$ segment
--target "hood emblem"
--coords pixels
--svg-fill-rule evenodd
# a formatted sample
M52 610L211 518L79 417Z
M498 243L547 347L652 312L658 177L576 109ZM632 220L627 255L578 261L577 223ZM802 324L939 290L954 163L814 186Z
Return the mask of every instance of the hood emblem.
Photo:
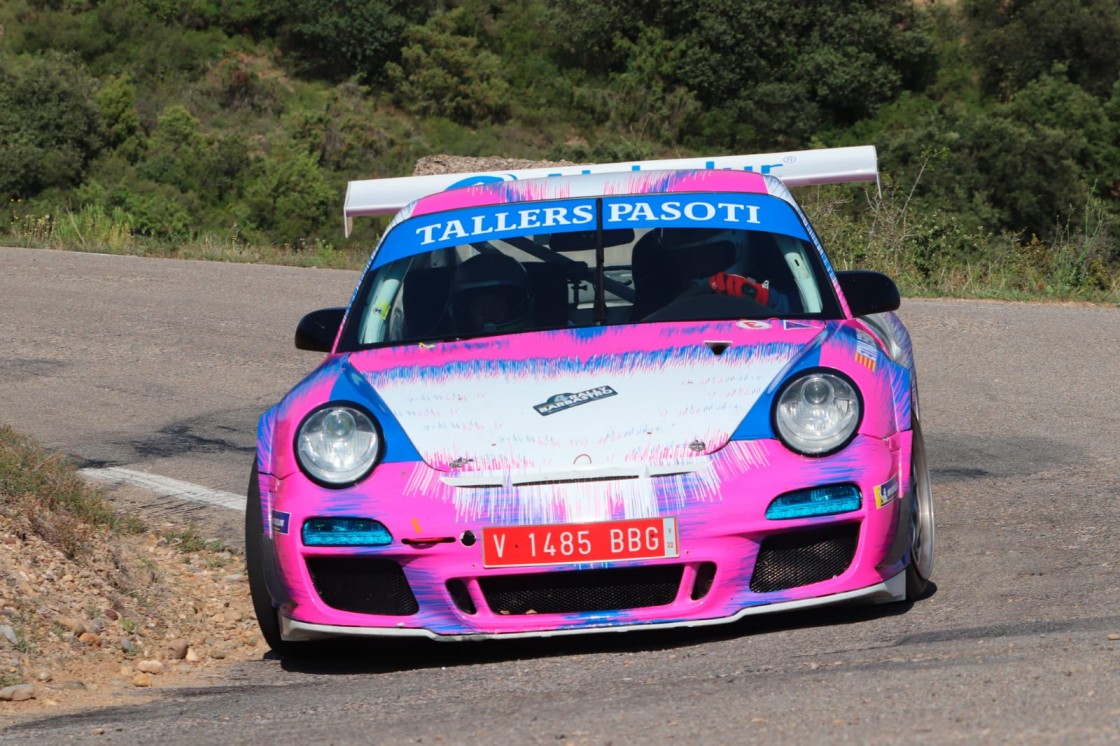
M551 396L546 402L534 405L534 409L543 416L547 416L568 409L572 407L617 395L616 391L609 386L602 386L576 393L564 393Z

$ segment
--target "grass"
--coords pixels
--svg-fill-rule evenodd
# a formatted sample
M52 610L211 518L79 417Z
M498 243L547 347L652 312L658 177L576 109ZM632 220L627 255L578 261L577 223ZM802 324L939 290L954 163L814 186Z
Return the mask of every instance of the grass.
M913 203L921 172L912 185L886 183L882 190L827 187L811 189L799 195L836 269L874 269L893 277L904 296L1088 302L1120 306L1120 241L1117 220L1100 201L1091 198L1081 211L1080 222L1056 226L1049 240L1011 235L995 236L961 223L961 219ZM243 263L358 270L365 266L376 236L339 247L320 240L299 245L258 245L248 243L235 233L226 236L204 235L181 239L153 238L133 234L124 214L92 205L51 215L25 214L17 203L10 208L8 231L0 233L0 242L23 247Z
M1090 199L1083 209L1081 222L1056 227L1050 240L1006 234L994 235L964 224L957 217L927 210L915 210L911 203L915 185L907 186L886 184L881 192L866 189L858 198L850 187L826 187L811 191L804 203L836 269L870 269L885 273L896 281L904 297L947 297L1028 301L1054 301L1120 305L1120 242L1117 221L1098 200Z
M119 211L110 214L98 206L88 205L76 211L63 210L56 214L30 214L13 208L7 232L0 232L0 242L13 246L112 254L243 263L261 263L291 266L355 270L364 267L371 247L353 245L341 248L319 241L303 245L250 245L234 233L225 236L205 235L179 239L153 238L135 234L127 223L127 217Z
M217 540L205 540L194 525L190 524L186 529L168 532L165 537L168 543L182 553L187 554L208 550L220 553L223 549L222 541Z
M122 515L115 511L102 491L84 481L78 474L75 466L62 456L48 452L29 438L4 425L0 427L0 510L22 530L31 532L59 549L69 558L78 557L97 531L106 530L123 533L138 533L144 530L144 524L133 516Z
M72 559L78 556L96 532L107 530L122 533L138 533L144 530L144 524L136 517L116 512L102 490L86 483L73 465L62 456L50 453L31 439L6 426L0 426L0 510L22 530L31 532L56 547Z

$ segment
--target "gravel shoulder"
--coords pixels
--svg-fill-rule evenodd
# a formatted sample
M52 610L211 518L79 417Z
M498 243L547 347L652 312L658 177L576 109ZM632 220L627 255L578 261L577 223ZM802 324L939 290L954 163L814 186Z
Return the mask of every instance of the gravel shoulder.
M268 652L253 615L241 549L208 532L219 531L229 521L216 513L215 523L151 522L151 515L142 516L152 530L134 535L107 534L96 537L78 559L72 559L7 515L0 518L0 722L153 699L164 689L203 686L224 675L231 665L247 660L259 660Z

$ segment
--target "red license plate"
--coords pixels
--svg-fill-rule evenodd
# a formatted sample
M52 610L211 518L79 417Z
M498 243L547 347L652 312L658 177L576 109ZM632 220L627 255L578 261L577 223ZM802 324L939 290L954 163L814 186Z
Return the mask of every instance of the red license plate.
M652 518L597 523L491 527L482 529L484 566L491 567L526 566L679 557L676 518Z

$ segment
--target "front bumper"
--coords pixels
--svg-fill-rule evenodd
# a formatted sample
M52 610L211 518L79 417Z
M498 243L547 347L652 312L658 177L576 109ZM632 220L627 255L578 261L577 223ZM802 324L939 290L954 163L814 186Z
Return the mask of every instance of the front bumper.
M841 453L817 460L796 456L775 441L737 441L688 469L637 478L535 483L467 486L420 463L383 463L364 483L348 490L324 490L295 473L281 480L262 475L266 560L274 563L270 592L279 609L282 634L288 641L340 636L416 636L444 639L538 636L657 627L684 627L733 622L748 615L851 602L878 603L904 598L910 432L884 440L859 436ZM620 520L638 517L671 517L677 519L679 556L660 559L525 567L485 568L480 544L473 540L485 527ZM382 521L394 538L384 547L330 548L304 546L299 528L308 517L361 516ZM765 518L766 507L780 494L827 484L854 484L863 496L859 509L828 516L775 520Z
M832 595L745 608L730 616L724 618L642 623L629 625L536 630L524 632L449 634L439 634L430 630L404 627L357 627L307 623L280 615L281 634L285 641L309 641L345 637L401 637L424 638L440 641L463 641L497 639L539 638L597 633L680 628L689 628L729 624L754 615L803 610L817 607L850 604L873 604L890 603L905 600L905 572L899 572L890 579L869 587Z

